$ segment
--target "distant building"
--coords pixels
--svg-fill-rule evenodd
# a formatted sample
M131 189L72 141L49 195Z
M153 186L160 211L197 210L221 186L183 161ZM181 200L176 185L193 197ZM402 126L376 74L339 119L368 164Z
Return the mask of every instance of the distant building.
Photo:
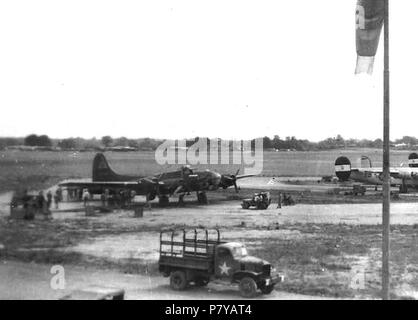
M110 147L106 148L106 151L123 152L127 152L136 151L139 149L133 147L125 146L113 146L115 147Z
M43 146L31 146L19 145L17 146L9 146L5 147L6 150L10 150L27 151L61 151L61 148L57 147Z

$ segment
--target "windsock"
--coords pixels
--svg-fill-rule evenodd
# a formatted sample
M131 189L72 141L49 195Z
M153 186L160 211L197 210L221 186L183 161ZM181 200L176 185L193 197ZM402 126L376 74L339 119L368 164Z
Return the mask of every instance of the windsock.
M356 39L357 57L356 74L366 72L371 75L373 71L374 60L378 47L381 32L384 21L384 0L358 0L356 10Z

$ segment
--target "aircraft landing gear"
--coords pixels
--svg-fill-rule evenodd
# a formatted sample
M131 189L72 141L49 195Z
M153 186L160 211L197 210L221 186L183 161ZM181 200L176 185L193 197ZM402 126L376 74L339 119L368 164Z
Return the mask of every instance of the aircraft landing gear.
M399 190L400 193L408 193L408 188L405 182L403 181L404 182L400 185Z
M180 206L184 206L185 205L184 198L185 195L183 194L181 195L179 195L178 205Z
M169 197L167 196L160 196L159 199L159 205L162 206L167 206L169 203Z
M197 200L199 204L208 204L207 196L205 192L197 192Z
M151 200L149 195L146 195L146 202L145 207L151 209L151 205L150 200Z

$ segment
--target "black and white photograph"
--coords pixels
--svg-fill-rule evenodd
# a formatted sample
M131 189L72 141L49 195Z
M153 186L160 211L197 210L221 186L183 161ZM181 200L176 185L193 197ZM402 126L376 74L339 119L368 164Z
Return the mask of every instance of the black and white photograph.
M250 319L257 314L256 304L290 300L417 300L418 294L418 132L416 128L418 45L414 37L417 1L363 0L284 1L262 0L160 0L156 1L112 0L17 0L0 2L0 300L116 300L161 301L165 306L155 310L159 316L193 318L239 315Z

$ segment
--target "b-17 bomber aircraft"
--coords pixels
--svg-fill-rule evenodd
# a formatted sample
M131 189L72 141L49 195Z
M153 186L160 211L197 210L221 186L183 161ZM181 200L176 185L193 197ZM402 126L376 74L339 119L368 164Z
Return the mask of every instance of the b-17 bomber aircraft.
M353 181L374 185L381 185L383 182L383 167L372 167L370 159L367 157L363 156L361 160L369 160L370 167L366 168L353 168L350 161L347 157L343 156L336 159L335 164L335 170L337 178L342 182ZM399 186L400 193L407 193L409 187L416 189L418 189L418 153L411 153L408 158L408 166L390 167L390 172L391 186Z
M169 202L169 197L176 194L179 195L179 202L183 202L184 196L193 192L197 193L198 202L205 205L207 201L206 191L213 191L219 189L224 189L233 186L238 193L237 180L255 175L238 175L239 170L234 174L220 174L214 171L209 170L199 171L194 171L188 166L183 166L179 170L161 173L149 177L125 175L117 174L109 165L105 157L102 153L97 153L93 161L92 181L86 182L73 181L62 183L58 186L69 189L88 189L90 194L103 194L106 190L111 194L115 194L126 191L130 192L133 191L135 195L142 195L146 196L147 202L154 200L157 196L160 204L164 205Z

